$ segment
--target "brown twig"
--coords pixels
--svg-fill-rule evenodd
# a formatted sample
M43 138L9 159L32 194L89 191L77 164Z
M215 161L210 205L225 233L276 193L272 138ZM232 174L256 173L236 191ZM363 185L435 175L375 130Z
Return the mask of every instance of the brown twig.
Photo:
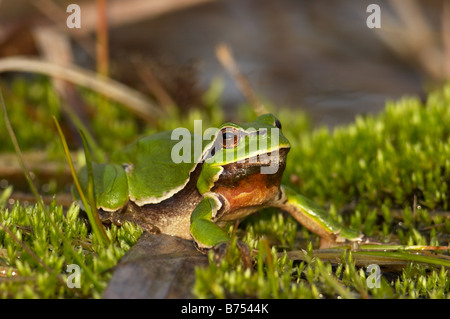
M33 29L33 35L43 59L56 64L62 65L70 65L74 60L69 36L56 28L47 26L39 27ZM91 132L87 118L87 114L84 102L74 84L57 78L52 79L53 86L58 94L65 103L61 103L62 111L72 119L68 126L71 131L71 136L81 144L78 134L77 128L81 126L86 131Z
M175 106L175 103L171 97L162 85L154 75L148 67L136 67L138 74L141 79L145 84L149 90L155 97L159 104L167 111L168 111Z
M442 34L444 50L445 72L445 78L450 81L450 4L448 1L444 1L443 3L442 18Z
M225 44L221 44L216 47L216 55L223 67L227 70L234 80L237 86L246 99L250 104L257 115L261 115L267 112L266 111L265 108L252 88L246 77L241 73L237 65L233 56L230 48Z
M143 94L131 88L109 78L99 76L94 72L72 65L67 65L63 66L33 58L21 57L9 57L0 60L0 73L7 72L27 72L38 73L53 77L59 78L75 84L89 88L114 100L126 106L137 115L152 123L156 117L164 117L165 113L148 100Z
M97 69L98 73L104 76L108 76L109 72L109 49L108 30L107 7L108 7L107 0L97 0L97 28L96 33L97 37L96 39L97 65Z
M410 59L414 63L421 66L421 67L429 77L435 80L440 80L443 76L443 56L437 43L437 36L433 31L429 22L421 9L420 4L416 0L402 1L396 1L390 0L390 3L401 23L395 23L393 19L389 19L389 16L383 16L387 26L382 29L391 33L377 32L376 34L397 54L405 59Z

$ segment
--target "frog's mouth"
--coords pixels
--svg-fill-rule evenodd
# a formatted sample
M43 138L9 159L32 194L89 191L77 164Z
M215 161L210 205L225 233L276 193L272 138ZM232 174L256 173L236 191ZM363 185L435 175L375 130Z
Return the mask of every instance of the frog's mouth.
M228 164L223 166L223 171L218 179L221 184L234 184L238 181L255 174L266 174L269 180L275 183L281 180L286 164L287 153L289 152L290 148L283 148L277 151L262 154L237 162Z
M284 148L277 152L273 152L264 156L259 156L256 158L250 158L243 162L237 162L228 164L223 166L223 170L218 179L214 184L212 191L223 196L227 200L228 206L228 212L219 218L222 220L234 220L237 218L243 218L251 212L261 208L276 197L279 193L279 189L282 177L286 164L286 158L289 148ZM268 167L274 167L277 169L272 173L264 174L262 170Z
M273 166L275 162L275 164L285 164L287 156L288 151L289 152L290 148L283 148L276 151L262 154L246 159L244 163L248 166L252 166L254 165L263 167L268 166Z

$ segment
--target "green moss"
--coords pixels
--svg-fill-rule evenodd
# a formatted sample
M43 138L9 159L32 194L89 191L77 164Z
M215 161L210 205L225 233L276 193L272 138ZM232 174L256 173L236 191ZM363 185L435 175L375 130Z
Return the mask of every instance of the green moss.
M61 113L59 97L53 89L50 81L43 77L36 81L27 81L20 79L13 81L12 85L6 85L1 82L2 91L5 99L11 124L17 128L17 138L19 142L24 149L38 148L42 149L52 149L58 142L54 137L54 131L48 128L53 126L51 115L55 115L58 119ZM5 138L0 144L0 151L13 151L12 144ZM0 136L4 137L9 136L3 123L0 127Z
M72 254L65 249L58 234L51 228L45 214L36 206L25 206L15 201L11 209L0 209L0 222L12 232L41 259L44 264L52 270L51 272L20 246L8 233L0 228L0 297L5 298L97 298L101 296L102 289L96 288L90 279L81 272L79 289L70 289L66 283L72 279L68 277L73 273L67 269L68 265L76 264ZM62 208L53 202L48 209L59 229L72 244L73 248L86 266L90 268L96 277L96 281L104 288L111 275L111 269L130 247L136 243L141 233L141 229L128 223L120 228L113 226L107 232L112 244L105 249L101 248L94 236L87 231L86 225L83 220L78 218L79 209L78 205L72 205L64 216Z

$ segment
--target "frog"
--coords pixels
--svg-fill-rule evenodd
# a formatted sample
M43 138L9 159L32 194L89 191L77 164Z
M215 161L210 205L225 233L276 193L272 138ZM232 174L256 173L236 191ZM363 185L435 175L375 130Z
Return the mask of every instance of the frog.
M126 221L138 224L145 231L152 233L162 233L193 241L199 251L204 252L230 244L231 238L225 228L227 224L244 219L246 216L266 208L273 207L286 212L307 229L320 237L320 247L324 248L345 243L362 241L363 235L359 232L345 227L333 219L326 210L284 183L282 179L291 145L282 132L282 124L273 114L263 114L251 122L239 124L228 122L215 129L210 139L201 138L201 151L183 154L184 158L190 160L181 161L173 156L181 151L180 140L176 138L175 130L162 132L143 137L112 154L108 163L92 163L92 175L96 205L100 220L105 224L112 223L120 226ZM87 190L88 180L87 168L82 168L78 175L83 192ZM189 142L199 142L199 137L192 133ZM79 196L75 188L74 195L79 201Z

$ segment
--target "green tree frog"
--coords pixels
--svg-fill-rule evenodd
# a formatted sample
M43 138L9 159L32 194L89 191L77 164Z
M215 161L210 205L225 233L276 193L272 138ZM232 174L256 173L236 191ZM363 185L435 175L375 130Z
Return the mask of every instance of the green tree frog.
M321 247L327 247L340 242L361 240L361 234L343 227L329 217L326 211L290 188L281 184L282 177L286 164L287 155L290 149L290 143L282 134L280 121L269 113L259 117L253 122L244 124L226 123L216 129L210 140L201 138L200 152L190 152L184 148L174 131L162 132L142 138L112 155L109 165L93 163L93 178L96 203L100 218L105 223L110 222L120 225L126 220L137 223L145 230L152 232L158 232L193 240L199 250L204 251L229 243L230 238L222 226L228 222L241 219L254 212L267 207L277 207L289 213L307 229L321 237ZM87 169L82 169L79 174L82 187L86 191L88 182ZM191 134L189 142L198 142L198 138ZM173 157L183 151L182 160ZM79 197L75 189L74 196Z

